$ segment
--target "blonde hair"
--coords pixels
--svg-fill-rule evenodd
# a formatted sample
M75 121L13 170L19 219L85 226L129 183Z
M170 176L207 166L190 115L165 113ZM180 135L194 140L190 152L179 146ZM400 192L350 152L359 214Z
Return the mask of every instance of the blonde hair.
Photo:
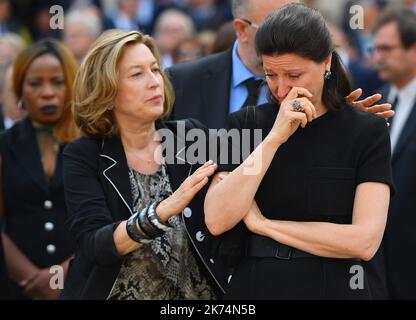
M95 41L83 61L77 74L74 85L72 108L77 126L85 136L96 137L112 137L119 134L119 129L113 113L108 107L113 105L118 89L117 82L117 66L125 47L130 44L137 43L142 43L148 47L156 59L158 64L161 65L161 61L160 56L154 41L150 36L145 35L138 31L131 31L127 32L113 29L105 32ZM161 72L164 82L164 93L165 97L164 106L164 111L160 119L166 119L170 114L173 106L174 96L172 87L165 73Z
M66 92L62 117L60 119L53 127L53 133L56 138L61 144L70 142L79 136L79 131L76 127L71 109L71 100L74 80L77 69L77 63L73 55L68 48L60 42L52 39L46 39L38 42L25 49L17 56L13 66L13 81L14 91L17 98L21 100L23 93L23 83L28 69L35 59L46 54L53 54L59 61L63 70L65 80Z

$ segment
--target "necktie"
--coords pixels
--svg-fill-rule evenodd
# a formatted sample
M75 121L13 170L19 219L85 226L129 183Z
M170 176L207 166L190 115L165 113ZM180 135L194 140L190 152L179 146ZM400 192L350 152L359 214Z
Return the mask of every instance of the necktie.
M396 108L399 102L399 97L397 94L392 104L392 108L391 110L395 111ZM391 130L394 118L394 115L393 117L389 119L390 127L389 125L390 130Z
M261 83L262 85L263 80L256 80L253 78L249 78L251 79L248 79L243 83L246 87L248 91L248 96L246 100L242 106L242 108L244 108L248 106L256 106L259 95L259 91Z

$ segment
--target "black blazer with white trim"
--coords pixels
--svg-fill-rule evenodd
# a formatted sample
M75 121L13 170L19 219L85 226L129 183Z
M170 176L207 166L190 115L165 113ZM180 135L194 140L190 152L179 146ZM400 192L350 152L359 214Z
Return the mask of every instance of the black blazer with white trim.
M132 213L132 199L128 174L128 165L120 139L116 137L108 139L84 137L69 144L64 153L64 185L69 217L67 223L68 228L78 243L78 248L74 260L71 264L62 295L60 299L106 299L109 294L116 279L124 258L118 254L113 238L113 232L120 222L129 218ZM203 203L207 185L192 201L182 214L192 247L203 271L218 294L222 294L225 281L228 277L227 269L212 259L214 238L209 232L204 222ZM167 170L173 190L177 189L184 180L202 164L190 164L186 160L186 151L190 144L183 135L196 128L202 129L208 134L208 130L195 120L185 120L185 130L181 133L175 121L156 123L157 129L167 129L174 133L175 140L168 147L173 148L176 163L167 163Z

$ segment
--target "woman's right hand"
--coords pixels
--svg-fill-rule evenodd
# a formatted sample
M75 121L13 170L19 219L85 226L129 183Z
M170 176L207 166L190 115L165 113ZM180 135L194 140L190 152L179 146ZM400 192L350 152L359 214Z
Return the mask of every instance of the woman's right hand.
M300 126L303 128L316 117L316 109L309 99L312 98L312 94L307 89L298 87L293 87L282 102L273 127L268 136L279 145L284 144L298 128ZM293 111L293 104L294 100L300 101L302 111Z
M164 221L168 220L171 217L180 213L191 201L194 197L206 184L209 180L208 178L214 173L217 168L217 164L212 162L214 161L210 160L199 168L183 182L180 186L171 196L160 202L156 209L156 212L161 220Z

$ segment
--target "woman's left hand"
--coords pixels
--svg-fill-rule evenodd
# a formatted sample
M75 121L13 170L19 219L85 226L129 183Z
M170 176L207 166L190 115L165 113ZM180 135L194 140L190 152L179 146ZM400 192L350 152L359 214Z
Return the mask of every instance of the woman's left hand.
M257 201L253 201L251 208L243 219L243 220L245 224L249 230L255 233L260 234L262 229L262 225L266 220L266 219L262 214L256 202Z

